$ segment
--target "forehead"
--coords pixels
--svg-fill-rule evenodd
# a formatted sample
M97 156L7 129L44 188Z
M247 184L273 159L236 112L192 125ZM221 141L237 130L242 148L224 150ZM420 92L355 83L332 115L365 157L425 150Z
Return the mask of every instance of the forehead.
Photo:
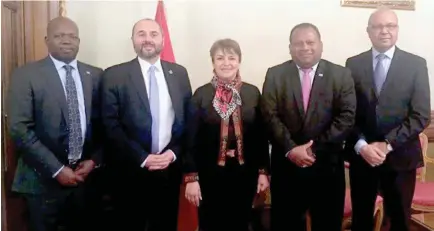
M49 30L52 33L70 33L77 34L78 32L78 28L74 23L67 21L60 21L51 25L51 26Z
M149 20L142 20L137 23L134 28L134 33L143 32L160 32L160 28L158 24L156 22Z
M381 12L376 12L371 18L370 24L378 24L382 23L386 24L391 23L397 23L397 16L391 11L379 11Z
M310 40L314 40L318 39L318 35L316 31L312 28L310 27L307 27L303 28L298 28L293 32L292 39L293 41Z
M216 49L215 56L233 55L237 55L236 54L233 49L227 48L222 48L217 50Z

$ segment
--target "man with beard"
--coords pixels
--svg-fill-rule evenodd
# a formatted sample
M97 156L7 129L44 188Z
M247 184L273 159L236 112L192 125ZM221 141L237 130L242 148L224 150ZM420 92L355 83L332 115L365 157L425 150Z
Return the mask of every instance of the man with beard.
M114 196L116 209L119 213L117 219L120 230L175 231L177 223L177 210L179 191L179 185L181 178L179 164L179 158L182 152L182 143L188 105L192 92L188 74L185 68L180 65L160 60L160 53L163 47L164 36L158 23L150 19L144 19L139 21L134 25L132 33L132 41L137 57L131 61L110 67L104 73L102 83L102 111L103 121L110 146L110 155L108 155L108 163L119 182L114 182L115 188Z
M416 169L423 166L423 160L419 135L430 123L430 91L426 60L420 57L402 50L395 45L398 37L399 26L397 15L391 10L384 7L374 12L369 18L367 32L372 43L371 49L348 59L346 64L352 71L357 93L357 108L355 129L346 146L349 152L351 193L353 210L352 230L357 231L373 230L373 217L375 201L378 191L382 193L386 213L390 220L390 230L394 231L399 230L406 231L410 230L411 206L415 187Z
M29 215L29 228L33 231L42 231L57 230L61 225L68 230L91 230L85 222L85 218L95 219L95 213L92 217L88 216L83 212L89 212L84 206L84 188L88 186L89 176L101 159L101 125L99 115L99 83L102 70L76 60L79 49L80 40L78 27L72 20L62 17L57 17L49 22L45 39L49 55L43 59L16 69L11 79L10 91L8 97L9 126L11 135L15 145L18 158L18 163L12 190L21 194L25 199Z

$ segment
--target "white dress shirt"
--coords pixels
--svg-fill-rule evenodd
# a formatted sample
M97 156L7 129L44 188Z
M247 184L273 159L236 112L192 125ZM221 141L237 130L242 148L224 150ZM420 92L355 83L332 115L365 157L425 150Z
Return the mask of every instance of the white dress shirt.
M80 122L83 141L84 142L87 127L86 122L86 117L84 97L83 89L81 79L78 68L77 62L76 58L67 65L69 65L73 67L71 72L75 85L77 93L78 102L80 118ZM50 55L50 57L54 64L57 72L62 84L65 94L65 98L67 97L66 86L66 69L63 67L68 64L61 61L56 59ZM53 179L57 176L64 167L63 165L59 170L52 175ZM80 153L79 158L81 158L82 153Z
M159 129L159 144L158 153L151 153L154 154L160 154L163 149L168 145L172 137L172 127L174 122L175 116L174 110L172 105L172 101L170 96L167 84L161 64L161 60L159 58L154 65L155 69L155 76L157 80L158 89L160 106L159 107L159 114L160 118ZM148 100L150 96L149 93L150 82L149 69L153 65L139 57L138 59L141 69L147 91ZM141 168L145 166L147 159L141 164ZM174 157L173 161L175 161L176 157L172 151Z
M395 50L395 46L394 46L388 50L383 54L385 54L385 58L382 60L382 64L385 69L385 73L387 74L391 64L392 59L394 55ZM355 150L357 154L359 154L361 150L361 148L368 144L365 139L363 135L362 134L354 147L354 151ZM374 48L372 48L372 55L373 65L373 69L374 71L378 62L377 55L381 53Z
M312 86L314 81L316 70L318 66L319 63L316 64L311 68L312 70L309 74L311 82L311 88ZM302 88L303 76L304 78L304 73L302 69L302 68L297 65L297 66L299 73L301 86Z

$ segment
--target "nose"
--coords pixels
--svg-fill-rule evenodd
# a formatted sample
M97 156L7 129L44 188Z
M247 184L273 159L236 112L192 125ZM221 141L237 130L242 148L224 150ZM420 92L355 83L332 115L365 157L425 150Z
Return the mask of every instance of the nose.
M386 26L382 26L384 27L381 27L380 33L383 34L387 34L388 32L388 28L387 30Z
M65 39L62 39L61 43L64 44L71 44L71 40L67 38L63 38Z
M151 36L144 36L144 41L147 42L151 42L152 41Z
M229 63L230 63L228 59L225 58L223 64L225 65L229 65Z

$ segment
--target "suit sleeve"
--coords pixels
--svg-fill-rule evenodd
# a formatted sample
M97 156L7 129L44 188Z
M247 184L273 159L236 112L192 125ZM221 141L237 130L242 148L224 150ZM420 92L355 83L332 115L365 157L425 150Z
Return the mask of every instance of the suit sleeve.
M265 81L263 87L263 94L261 102L261 113L262 111L264 121L268 128L272 138L278 145L284 148L284 152L285 154L298 145L292 140L290 133L286 127L282 122L279 117L278 113L278 109L277 98L279 97L277 91L277 84L279 84L275 82L275 77L270 69L268 69L266 74Z
M182 97L183 97L183 101L182 101L184 105L183 109L184 111L184 121L187 121L188 113L187 113L192 95L192 91L190 82L187 70L184 68L182 68L184 78L183 83L181 90L182 89L184 93ZM172 136L171 140L167 146L172 151L176 157L179 157L183 152L183 145L185 142L185 134L184 123L180 133L173 136Z
M408 118L404 120L402 124L391 130L385 137L391 145L393 149L397 149L403 145L408 141L413 139L417 139L418 135L429 125L430 121L430 113L431 109L430 104L430 90L428 72L427 67L426 60L422 59L420 62L419 66L416 67L416 73L413 77L414 81L413 90L409 107L409 113Z
M139 143L129 138L123 129L120 122L121 108L122 101L121 103L119 88L119 83L117 83L113 72L109 69L104 72L101 82L101 107L102 119L108 141L118 149L116 150L122 150L122 153L116 153L119 154L126 155L139 166L142 164L147 157L149 153L142 148Z
M9 122L9 131L16 149L22 156L24 163L41 175L45 177L50 178L64 166L57 158L39 139L35 133L35 129L36 125L34 115L34 111L39 109L34 108L35 102L34 93L30 79L32 74L29 70L25 71L21 69L17 69L11 77L11 84L9 90L8 100Z
M187 125L186 142L186 151L182 163L182 167L184 175L184 181L185 183L197 181L198 179L198 172L196 160L197 148L198 143L197 139L202 122L202 116L203 110L201 110L201 95L197 89L195 93L191 99L191 103L189 104Z
M348 136L351 132L355 123L356 109L357 105L355 88L353 79L351 75L351 71L348 69L346 67L341 79L338 83L340 83L338 88L334 94L337 94L337 98L334 100L333 105L335 111L337 112L333 119L332 123L329 129L319 136L317 140L319 144L336 144L343 143Z
M94 77L93 81L94 91L93 89L92 106L91 122L92 126L92 149L91 158L97 165L102 163L103 153L103 146L102 148L103 142L103 125L101 117L101 96L100 91L101 83L101 79L103 71L102 69L97 69L98 74Z

